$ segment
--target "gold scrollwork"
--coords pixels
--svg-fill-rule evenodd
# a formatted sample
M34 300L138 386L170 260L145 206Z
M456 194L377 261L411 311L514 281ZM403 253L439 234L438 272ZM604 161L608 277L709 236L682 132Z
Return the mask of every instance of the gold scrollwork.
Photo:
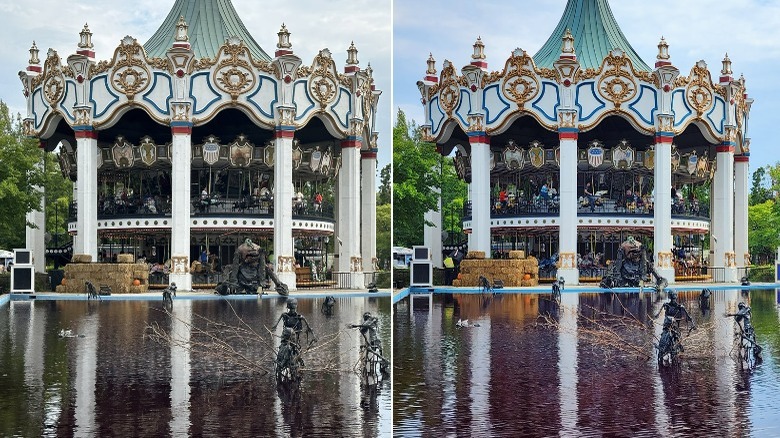
M524 52L521 56L513 55L508 62L508 70L504 77L504 81L502 85L502 91L505 96L515 102L518 106L522 108L524 104L534 98L539 92L539 83L530 57Z
M64 95L64 85L63 70L60 64L60 59L56 51L50 50L49 55L44 64L44 73L41 82L43 85L43 93L50 106L54 107Z
M690 76L690 81L686 90L686 100L697 112L697 116L700 117L713 105L713 88L709 73L704 66L695 65Z
M637 86L632 73L636 76L636 72L634 72L629 60L623 53L611 54L606 57L604 61L604 73L598 83L597 87L602 96L608 99L618 108L625 102L632 98L636 95Z
M133 100L136 94L141 92L148 87L150 83L149 79L150 75L142 46L136 40L129 37L125 37L115 52L113 65L110 82L116 90L126 95L129 100Z
M350 258L350 272L361 272L363 271L362 264L362 257L353 256L351 257Z
M223 91L231 95L232 100L236 100L240 94L252 88L256 82L255 76L248 61L251 57L247 48L242 41L229 39L221 48L217 56L218 61L217 66L213 74L214 80L217 86Z
M147 60L148 64L153 68L164 71L172 72L172 68L170 60L166 58L152 58Z
M459 101L460 93L460 88L458 84L458 79L452 64L448 63L446 67L442 71L442 78L440 88L441 89L440 96L441 108L450 116L451 116Z
M309 85L311 91L314 96L319 102L322 110L335 98L338 86L337 78L333 72L335 64L331 57L322 52L315 57L315 65L317 66L311 74Z

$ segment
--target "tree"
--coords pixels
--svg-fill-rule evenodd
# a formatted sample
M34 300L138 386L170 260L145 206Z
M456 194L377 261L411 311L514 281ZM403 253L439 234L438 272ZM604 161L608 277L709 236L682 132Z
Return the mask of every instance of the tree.
M62 246L69 242L70 238L67 232L67 221L69 208L73 195L72 182L62 174L59 162L56 155L52 153L44 153L45 165L44 164L45 175L45 186L46 230L52 239L47 246Z
M755 170L752 176L753 183L749 197L749 205L753 206L754 205L761 204L772 198L770 190L766 187L767 169L763 167L760 167Z
M376 225L377 229L376 236L376 254L380 269L384 270L386 266L390 266L391 250L391 205L388 203L386 204L377 205L376 210Z
M780 235L777 233L780 228L780 214L778 214L778 207L773 200L768 200L763 203L749 206L748 212L749 232L749 250L753 257L756 261L767 258L771 259L777 248L780 244Z
M381 182L377 196L377 205L390 204L392 197L391 179L392 169L390 164L388 164L380 170L380 182Z
M441 190L443 213L442 211L443 230L449 234L449 241L454 244L459 244L462 239L462 226L463 208L466 202L468 194L468 187L465 181L458 177L454 165L454 160L450 157L444 157L442 165L442 192Z
M44 187L46 180L42 167L37 165L41 162L43 153L34 139L24 137L21 132L21 124L18 119L14 124L7 106L4 102L0 101L0 219L0 248L25 247L25 226L34 226L26 222L26 213L40 208L42 201L42 193L34 187Z
M428 210L438 211L438 193L434 188L441 186L441 176L439 168L441 158L433 146L422 141L420 129L412 122L407 122L405 115L400 109L393 132L393 202L394 246L410 246L423 243L423 229L426 222L424 215Z

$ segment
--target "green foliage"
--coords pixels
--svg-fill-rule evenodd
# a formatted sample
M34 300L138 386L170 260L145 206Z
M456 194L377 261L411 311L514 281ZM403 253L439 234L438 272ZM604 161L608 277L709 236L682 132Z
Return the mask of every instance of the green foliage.
M459 243L459 238L463 238L462 231L462 223L463 207L466 202L468 194L468 186L466 182L458 177L454 165L454 160L450 157L445 157L442 166L442 211L443 230L447 231L449 235L449 242L454 243Z
M380 170L380 185L379 190L377 194L377 205L390 204L392 199L392 192L391 181L392 169L390 164L388 164Z
M394 246L411 246L423 243L423 230L425 223L424 214L429 210L438 211L438 193L433 189L441 186L440 156L432 145L422 141L419 128L412 122L408 122L403 112L399 110L396 124L393 131L393 198Z
M70 237L67 232L67 225L68 209L73 196L72 183L69 179L63 177L60 166L55 154L51 153L44 154L45 162L45 186L46 230L53 238L47 245L54 246L55 242L58 246L62 246L70 242Z
M391 208L390 204L384 204L376 206L376 249L378 262L380 269L384 269L386 265L390 266L391 256Z
M772 194L766 185L767 175L767 169L763 167L760 167L755 170L752 176L752 186L749 198L749 205L753 206L754 205L761 204L772 198Z
M749 234L749 250L753 258L765 256L770 256L775 253L776 249L780 243L780 235L777 233L780 228L780 215L778 211L778 207L773 200L768 200L763 203L749 206L748 210Z
M42 192L35 190L36 186L41 187L45 185L46 180L42 167L37 165L41 162L43 153L35 140L24 137L21 133L19 120L15 124L12 119L7 106L4 102L0 101L0 219L0 248L25 247L25 228L27 224L26 215L29 211L39 208L42 202Z

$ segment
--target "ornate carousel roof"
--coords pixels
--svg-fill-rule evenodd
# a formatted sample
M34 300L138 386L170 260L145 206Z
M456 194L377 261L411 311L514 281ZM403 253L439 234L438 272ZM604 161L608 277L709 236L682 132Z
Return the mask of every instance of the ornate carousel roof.
M653 71L638 55L627 40L615 19L607 0L568 0L565 10L557 26L547 41L533 57L536 66L541 67L552 68L555 61L557 61L561 52L561 41L568 28L574 38L574 46L581 68L586 69L590 68L597 69L601 67L602 62L614 48L620 48L631 61L636 70Z
M196 58L214 58L225 41L232 36L240 38L248 48L254 59L267 61L271 59L252 37L240 19L230 0L176 0L166 19L155 33L143 46L148 57L152 58L156 57L164 58L175 41L176 33L176 26L181 16L189 26L189 32L192 50Z

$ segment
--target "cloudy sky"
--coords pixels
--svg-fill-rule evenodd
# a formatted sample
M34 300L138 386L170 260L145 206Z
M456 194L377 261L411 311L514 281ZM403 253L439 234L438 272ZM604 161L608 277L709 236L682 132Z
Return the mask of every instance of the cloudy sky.
M363 69L371 62L377 87L382 91L378 119L380 168L391 161L391 5L390 0L332 0L325 2L314 0L287 0L283 2L248 0L233 0L233 4L250 33L262 48L272 56L276 46L278 31L283 21L291 33L291 40L295 53L302 58L304 65L309 65L320 49L329 47L338 66L342 69L347 57L346 51L353 40L359 51L358 58ZM27 65L31 43L36 40L42 61L48 48L55 48L63 60L75 52L81 30L86 22L90 25L97 60L109 60L124 35L134 36L142 45L150 38L165 18L173 4L174 0L77 0L66 2L59 0L36 0L33 7L27 2L12 0L0 0L0 60L0 98L7 103L13 112L24 112L26 108L18 75Z
M744 74L749 95L754 98L749 125L751 141L751 172L758 167L780 162L775 136L771 131L778 123L778 112L774 105L780 104L780 88L775 77L780 70L780 43L776 37L780 25L780 0L733 0L722 2L707 0L612 0L609 6L628 41L647 64L653 66L661 35L668 43L673 64L687 77L696 61L704 59L715 78L719 73L724 54L728 52L735 77ZM424 10L416 0L395 0L393 5L394 17L394 113L399 107L411 118L419 122L423 114L416 82L423 78L429 53L433 54L440 72L443 59L449 59L458 69L469 63L473 44L479 35L483 40L490 70L500 70L514 48L519 47L534 55L538 51L555 28L566 5L566 0L529 1L525 0L478 2L462 0L427 0Z

